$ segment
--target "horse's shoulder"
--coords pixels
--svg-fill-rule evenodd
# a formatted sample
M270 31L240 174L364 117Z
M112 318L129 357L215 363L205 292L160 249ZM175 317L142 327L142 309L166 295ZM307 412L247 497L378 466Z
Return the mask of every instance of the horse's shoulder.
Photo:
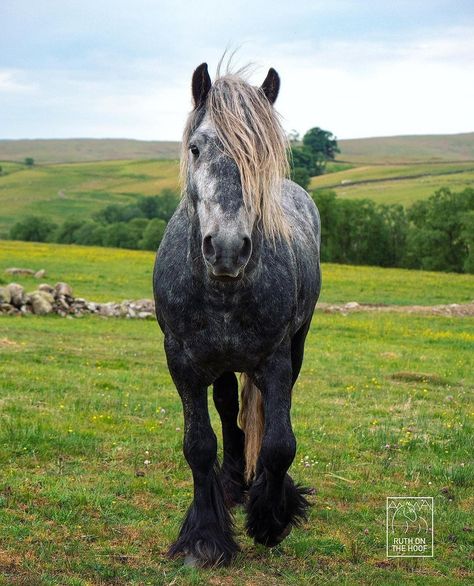
M185 281L190 278L190 272L183 270L177 270L177 268L182 269L187 266L189 219L184 205L181 203L168 223L161 243L157 252L154 270L154 282L155 290L160 290L165 293L178 287L187 287Z
M311 221L316 231L319 230L320 224L319 212L313 198L300 186L291 180L285 179L282 188L282 203L284 208L289 215L304 221Z

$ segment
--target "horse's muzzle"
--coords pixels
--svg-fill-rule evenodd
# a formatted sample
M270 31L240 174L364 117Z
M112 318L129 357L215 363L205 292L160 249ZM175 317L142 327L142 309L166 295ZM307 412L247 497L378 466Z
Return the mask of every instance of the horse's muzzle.
M233 236L218 234L216 235L208 234L203 238L202 245L202 252L211 276L224 280L241 278L252 253L252 243L250 238L246 235L231 235Z

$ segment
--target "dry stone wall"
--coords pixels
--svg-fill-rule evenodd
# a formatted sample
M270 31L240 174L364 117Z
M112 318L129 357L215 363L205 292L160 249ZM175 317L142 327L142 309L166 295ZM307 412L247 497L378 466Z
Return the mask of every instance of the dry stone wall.
M0 286L0 314L9 315L26 315L31 314L40 315L55 314L65 317L78 317L88 314L96 314L107 317L141 318L139 319L154 318L154 302L148 299L136 300L126 300L119 303L98 303L74 296L71 286L63 282L59 282L52 286L46 283L41 284L32 293L27 293L22 285L15 283L11 283L5 286Z

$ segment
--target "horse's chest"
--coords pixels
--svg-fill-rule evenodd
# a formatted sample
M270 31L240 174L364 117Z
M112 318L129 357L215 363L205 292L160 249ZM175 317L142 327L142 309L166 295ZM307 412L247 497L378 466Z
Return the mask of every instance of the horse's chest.
M290 309L287 305L286 313L276 303L269 302L265 304L251 303L243 303L221 308L196 308L188 313L188 326L182 333L183 344L188 354L197 362L211 364L216 363L225 364L237 370L240 364L256 363L278 345L285 334L290 317Z

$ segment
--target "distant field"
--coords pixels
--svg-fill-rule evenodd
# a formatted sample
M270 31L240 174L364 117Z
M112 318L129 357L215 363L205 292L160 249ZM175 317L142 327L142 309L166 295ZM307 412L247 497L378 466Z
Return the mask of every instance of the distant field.
M67 218L87 218L110 203L131 203L137 196L158 194L165 187L178 189L178 143L169 143L106 139L102 140L73 139L44 141L0 141L0 238L7 237L11 225L30 214L46 216L60 224ZM395 137L341 141L341 160L352 160L350 164L338 161L328 164L328 174L311 180L311 189L331 187L341 198L370 198L381 203L401 203L408 206L418 199L429 197L435 190L445 186L456 190L474 185L474 133L469 134L423 137ZM32 156L37 164L31 168L24 167L23 161L26 156Z
M458 163L431 163L399 165L363 165L313 178L310 185L311 189L329 188L335 191L339 197L348 198L368 198L380 203L400 203L408 207L415 201L429 197L436 190L442 187L449 187L453 190L461 190L465 188L474 186L474 162L460 162Z
M446 161L472 161L474 157L474 132L467 133L446 135L421 135L382 137L342 140L338 141L341 151L337 159L358 163L381 163L385 164Z
M95 301L121 301L125 299L152 298L152 276L154 253L97 247L0 241L0 284L9 282L13 279L3 271L11 266L47 270L47 276L42 280L53 284L58 281L66 281L72 286L76 295ZM468 302L474 300L474 276L466 275L331 264L324 264L321 301L334 303L351 301L405 305L414 304L435 304ZM15 277L14 280L24 285L31 292L39 283L32 277Z
M176 160L121 161L47 165L28 168L18 165L0 163L6 174L0 176L0 237L6 236L12 224L29 214L44 215L59 223L70 217L79 218L89 218L91 214L111 203L130 203L139 195L156 195L162 188L178 188L178 164Z
M27 157L32 157L39 163L68 162L77 162L122 159L148 159L163 158L176 159L179 155L179 142L144 141L125 139L35 139L33 140L0 140L0 160L22 161ZM444 135L423 135L382 137L342 140L338 141L341 151L338 159L360 163L400 163L446 161L459 161L474 160L474 132L460 134Z
M84 139L60 139L0 140L0 160L17 161L21 162L28 157L32 157L38 163L87 162L104 160L147 159L177 159L179 155L180 143L168 141L143 141L127 139Z

